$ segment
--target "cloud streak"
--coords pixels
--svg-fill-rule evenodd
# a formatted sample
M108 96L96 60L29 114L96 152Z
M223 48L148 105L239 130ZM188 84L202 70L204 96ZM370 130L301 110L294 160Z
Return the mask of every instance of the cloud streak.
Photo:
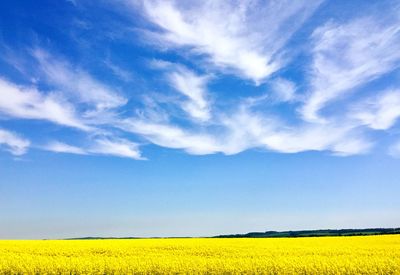
M209 62L223 70L232 71L241 76L259 83L283 66L283 62L280 57L283 47L290 37L315 10L319 5L321 1L269 1L265 2L253 1L211 1L191 2L189 6L177 1L143 1L142 5L146 19L160 27L161 31L152 33L152 37L156 38L158 42L162 42L168 47L189 47L194 54L206 56Z
M10 117L28 119L47 120L57 124L76 128L87 131L91 128L86 125L77 117L74 106L70 104L57 93L50 93L45 95L34 87L27 87L14 84L6 80L0 78L0 89L1 93L0 102L0 112Z
M48 83L54 85L59 90L64 92L68 95L73 96L81 102L89 104L93 106L100 111L123 106L127 103L127 99L122 96L113 89L102 83L94 78L87 72L78 67L74 67L68 62L59 57L52 55L43 49L37 48L32 53L39 64L39 69L42 72Z
M355 119L357 119L364 125L376 130L385 130L391 128L395 124L397 120L400 116L400 90L388 90L380 93L379 92L379 96L375 96L366 100L354 108L351 116Z
M30 145L30 141L24 138L13 132L3 129L0 128L0 148L4 148L12 154L16 156L18 156L22 155L26 153Z
M124 139L112 137L102 137L100 138L96 138L90 142L90 145L86 147L79 147L71 145L61 142L57 141L53 141L42 147L42 149L53 152L58 153L65 153L83 155L99 155L112 156L135 159L136 160L142 160L146 159L142 157L138 148L138 144Z
M351 21L345 24L339 24L331 22L314 30L313 39L314 46L312 50L313 58L311 73L311 91L304 105L300 110L304 120L322 122L325 120L318 113L329 103L340 99L352 92L358 87L387 73L398 67L400 63L400 53L398 45L400 45L400 21L397 17L389 22L381 22L377 19L372 17L366 17Z
M207 122L211 117L211 101L210 101L207 89L207 85L211 77L207 75L200 75L189 69L184 66L164 61L152 61L153 66L164 71L169 85L175 89L179 93L185 98L177 103L191 118L200 122Z
M230 113L219 112L219 117L214 119L212 125L204 127L193 127L189 129L169 123L154 122L148 119L130 118L120 122L118 126L125 131L140 135L152 143L164 147L182 149L191 154L199 155L221 153L228 155L233 155L254 148L283 153L295 153L307 151L329 151L336 155L344 156L364 153L370 150L372 143L368 140L358 131L356 126L349 123L345 125L332 123L328 125L312 124L290 125L276 118L252 110L244 101L238 108Z

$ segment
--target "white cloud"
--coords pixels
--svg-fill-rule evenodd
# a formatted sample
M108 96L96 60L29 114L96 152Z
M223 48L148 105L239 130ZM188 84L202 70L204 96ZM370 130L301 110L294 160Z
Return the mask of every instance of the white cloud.
M70 145L57 141L53 141L46 145L47 146L42 147L42 149L58 153L63 153L80 154L84 155L88 153L83 149L75 146Z
M157 40L157 43L162 42L167 46L178 47L190 47L194 53L206 55L213 64L222 69L232 70L238 74L259 83L282 67L282 60L278 57L282 54L282 48L291 36L314 11L321 1L270 1L266 2L256 1L210 1L191 2L188 6L184 2L172 1L143 1L143 8L147 19L161 28L163 32L154 32L152 37Z
M229 102L215 102L209 83L211 77L210 68L192 69L183 65L157 60L152 62L152 69L160 70L159 74L151 75L152 79L162 75L174 90L174 94L159 92L146 93L139 96L143 101L127 105L127 99L116 90L79 67L42 49L36 49L31 52L36 61L39 83L49 87L54 87L55 91L41 91L36 88L16 85L0 78L0 113L9 117L47 120L61 125L78 128L88 132L87 143L78 142L79 146L54 141L41 148L52 152L88 155L106 155L142 159L138 144L112 135L116 128L163 147L180 149L190 154L199 155L221 153L228 155L239 153L252 148L284 153L295 153L307 151L326 151L335 155L343 156L366 153L372 146L365 133L374 129L387 129L393 126L400 115L400 93L397 89L387 90L354 106L351 114L336 113L326 120L319 114L323 108L365 84L395 69L400 62L400 26L398 21L380 21L369 17L342 24L329 23L315 30L313 37L310 92L300 99L297 84L277 75L267 82L270 91L261 95L248 94L239 99L228 95ZM211 70L217 68L228 73L232 73L260 84L285 65L286 43L299 26L308 18L321 1L268 1L263 3L256 1L205 1L187 4L183 1L165 1L149 0L141 4L145 12L145 17L160 28L152 32L152 38L164 46L180 49L185 57L187 53L195 54L202 65L214 64ZM0 131L0 142L16 154L22 154L30 144L19 141L12 146L9 137ZM99 63L107 65L112 73L124 81L132 81L132 74L106 60ZM274 106L273 101L293 107L294 103L304 104L300 112L303 119L296 117L282 105ZM30 62L17 62L23 72L24 66ZM250 88L258 92L266 86ZM134 110L136 115L128 117Z
M175 70L171 71L167 74L170 84L179 92L188 98L182 103L182 107L192 118L197 119L201 121L206 121L210 119L211 115L210 113L209 102L207 98L207 90L206 86L208 81L208 77L204 76L200 76L189 70L181 66L175 68Z
M90 153L97 154L107 155L137 159L137 160L144 159L141 155L137 144L128 140L119 138L100 138L95 140L95 142L88 150Z
M291 126L275 118L251 111L249 105L245 103L229 113L219 113L220 116L213 121L213 125L208 127L201 127L195 126L190 129L175 125L168 122L159 123L149 120L133 118L122 121L117 125L123 130L137 134L145 138L154 144L165 147L178 149L182 149L191 154L201 155L206 154L223 153L227 155L235 154L252 148L256 148L285 153L295 153L307 151L329 151L337 155L353 155L368 152L372 144L361 135L355 132L355 126L343 124L338 125L304 124Z
M296 98L296 93L295 95L296 89L296 85L292 82L286 79L282 78L278 78L271 81L272 94L273 92L274 98L278 101L285 102L289 102L295 100Z
M398 19L383 23L376 19L368 17L366 18L358 19L342 25L341 24L329 23L315 30L313 37L314 42L311 87L311 91L301 111L304 118L309 121L323 122L325 120L319 116L318 112L330 102L335 100L354 90L357 87L379 77L384 74L389 72L399 66L400 62L400 53L398 45L400 45L400 22Z
M333 145L332 150L334 153L334 155L341 156L347 156L360 154L364 154L368 153L373 145L370 141L366 140L365 138L359 137L346 136L343 140L340 141Z
M25 154L30 145L30 141L26 139L21 137L15 133L0 128L0 148L4 146L6 150L17 156Z
M119 123L119 127L125 131L126 131L138 134L157 145L170 148L180 149L184 149L186 152L197 155L211 154L220 151L213 137L207 134L203 134L196 132L193 133L178 126L137 119L127 119Z
M66 61L62 59L50 54L42 49L38 48L32 52L39 64L38 68L44 75L47 81L59 90L64 92L68 95L74 95L80 102L94 105L100 112L106 109L119 107L126 104L127 100L113 89L102 83L94 78L87 72L77 67L73 66Z
M340 124L333 123L321 125L322 124L302 124L293 126L287 125L281 125L278 127L260 137L260 143L264 145L267 149L284 153L296 153L308 151L329 151L334 154L343 156L348 155L352 155L366 153L371 148L372 143L365 139L361 134L357 134L354 126L343 122Z
M88 130L91 128L84 124L76 115L74 107L63 99L58 95L54 93L45 94L32 87L28 87L18 86L5 80L0 78L0 112L9 116L12 117L28 119L36 119L47 120L62 125L78 128L82 130Z
M67 153L83 155L104 155L122 157L130 158L138 160L142 160L144 159L141 155L137 144L125 139L118 138L112 137L101 137L90 141L90 145L84 148L74 146L57 141L53 141L46 145L42 147L42 149L58 153Z
M352 111L351 117L358 120L363 124L373 129L379 130L383 130L391 128L395 124L396 120L400 117L400 90L389 90L377 94L377 95L367 100L355 107Z
M184 96L184 99L179 99L175 98L166 103L172 103L177 105L187 113L191 119L200 122L204 122L209 121L212 117L211 111L212 103L207 89L207 85L211 77L210 75L201 75L193 71L182 65L162 60L157 59L149 61L149 64L151 68L163 71L170 86L174 88L177 92ZM156 100L153 98L150 103L153 103L153 108ZM149 96L146 100L150 100Z

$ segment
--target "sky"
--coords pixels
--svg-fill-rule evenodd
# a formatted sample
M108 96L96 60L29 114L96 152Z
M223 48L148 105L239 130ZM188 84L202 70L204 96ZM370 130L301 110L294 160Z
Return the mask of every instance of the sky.
M337 228L400 227L400 0L361 1L327 0L238 1L78 0L42 0L0 1L0 239L32 239L95 236L207 236L254 231Z

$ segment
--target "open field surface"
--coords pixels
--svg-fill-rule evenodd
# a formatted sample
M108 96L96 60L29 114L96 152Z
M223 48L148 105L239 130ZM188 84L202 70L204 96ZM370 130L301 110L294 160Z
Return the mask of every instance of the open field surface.
M306 274L400 274L400 235L385 235L381 236L329 237L258 239L253 238L229 239L205 239L201 238L187 239L141 239L119 240L55 240L33 241L0 241L0 274L7 274L61 274L91 274L152 273L240 273L291 274L295 273Z

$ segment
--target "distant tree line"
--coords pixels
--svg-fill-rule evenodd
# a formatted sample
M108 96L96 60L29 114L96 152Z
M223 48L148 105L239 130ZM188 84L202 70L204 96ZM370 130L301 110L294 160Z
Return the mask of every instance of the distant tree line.
M400 228L369 228L367 229L330 229L310 230L288 231L277 231L255 232L251 232L243 234L237 234L221 235L210 237L213 238L267 238L290 237L312 237L335 236L353 236L372 235L395 234L400 234ZM143 239L140 237L80 237L78 238L69 238L66 240L88 240L111 239ZM172 237L173 238L193 238L191 237ZM148 239L159 238L159 237L147 237ZM166 239L171 238L171 237L160 237Z
M213 238L265 238L288 237L307 237L330 236L347 236L370 235L395 234L400 234L400 228L369 228L367 229L330 229L310 230L288 231L277 231L255 232L251 232L243 234L239 234L219 235Z

